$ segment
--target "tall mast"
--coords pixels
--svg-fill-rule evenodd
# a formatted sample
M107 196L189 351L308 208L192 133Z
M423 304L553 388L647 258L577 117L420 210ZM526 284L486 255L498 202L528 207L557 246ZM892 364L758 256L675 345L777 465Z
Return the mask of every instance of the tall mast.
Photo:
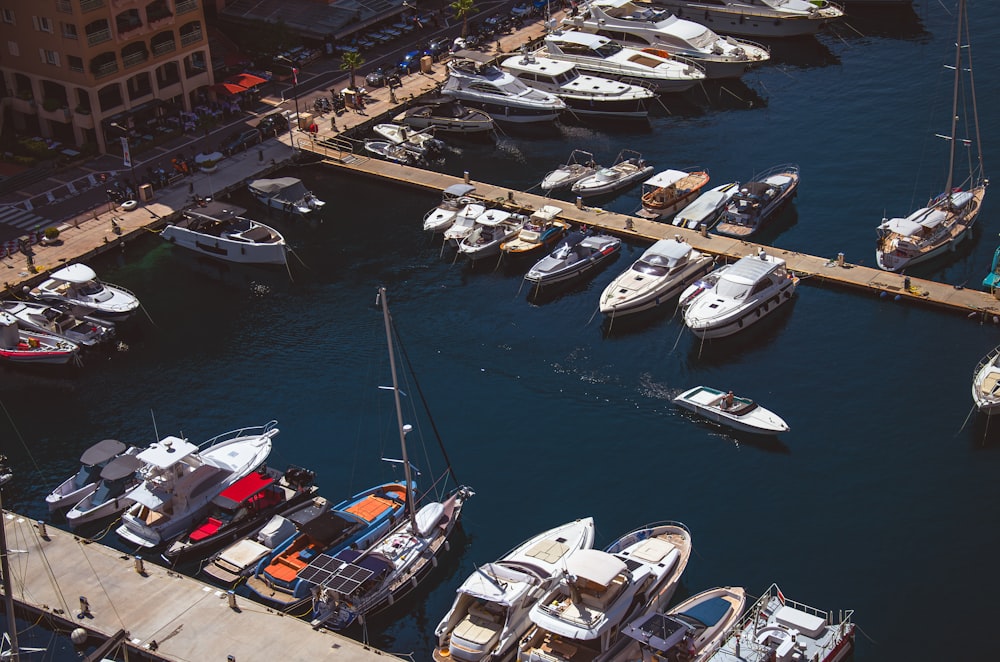
M965 20L965 0L959 0L958 22L956 39L955 70L953 93L952 120L951 124L950 137L949 163L946 186L944 192L946 200L950 201L954 177L955 144L957 139L956 135L958 116L957 116L960 83L963 24Z
M5 609L7 616L11 648L9 660L16 661L20 659L20 651L17 636L17 628L14 610L13 587L13 582L10 571L2 504L2 497L0 497L0 571L2 575L4 586L4 593ZM0 491L2 486L12 478L12 474L8 470L6 456L0 455Z
M379 287L379 299L381 303L387 340L394 399L397 416L397 421L401 447L401 454L406 485L406 509L409 514L412 531L417 531L414 504L414 495L412 489L411 467L408 458L405 437L412 427L404 424L395 364L393 336L385 288Z

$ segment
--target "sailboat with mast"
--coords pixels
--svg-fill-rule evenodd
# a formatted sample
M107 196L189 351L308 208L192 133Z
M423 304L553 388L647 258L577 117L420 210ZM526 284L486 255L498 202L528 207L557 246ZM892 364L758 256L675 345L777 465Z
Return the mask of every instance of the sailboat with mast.
M929 201L926 206L903 218L884 219L878 227L876 258L880 268L896 272L929 260L951 250L970 234L980 212L988 182L984 174L979 126L972 69L972 60L966 0L959 0L950 134L937 136L947 140L949 144L948 168L944 190ZM971 101L971 119L975 137L958 137L959 117L968 118L967 107L959 108L960 99ZM968 174L963 177L956 173L956 147L958 143L967 148Z
M392 605L417 587L420 580L438 565L438 555L449 548L448 540L459 520L465 501L475 493L466 486L457 486L443 500L420 504L413 492L412 469L407 452L407 435L414 429L404 421L394 351L396 341L384 288L379 288L379 295L387 339L394 400L406 486L406 519L383 538L366 550L346 549L336 554L318 558L299 575L302 580L312 585L313 627L342 630ZM447 472L457 482L449 465Z

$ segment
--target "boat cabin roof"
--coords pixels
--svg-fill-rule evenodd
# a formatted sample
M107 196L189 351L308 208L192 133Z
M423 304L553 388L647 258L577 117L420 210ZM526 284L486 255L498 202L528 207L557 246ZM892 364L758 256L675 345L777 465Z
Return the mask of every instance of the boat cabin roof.
M512 213L504 210L496 209L491 209L483 213L476 219L476 223L490 227L499 225L502 222L510 218Z
M656 242L645 251L640 259L655 266L660 266L671 267L679 261L684 259L689 255L692 249L691 245L674 239L661 239Z
M550 76L557 76L576 69L574 63L562 60L555 60L543 57L537 57L530 53L522 55L509 57L503 61L501 66L508 70L526 72L544 73Z
M474 185L461 183L462 184L454 184L447 187L443 192L444 196L460 197L468 195L474 191L475 187Z
M767 274L785 264L783 259L774 257L762 252L761 254L744 257L732 265L722 274L722 278L731 281L751 285L758 281Z
M669 169L654 175L645 181L644 185L657 188L669 186L679 181L688 175L689 173L677 170Z
M279 177L281 178L263 179L257 179L250 182L249 186L268 194L273 195L285 189L301 183L300 179L292 177Z
M531 221L540 221L547 222L556 218L562 211L562 209L553 205L544 205L531 214Z
M137 457L143 463L154 466L160 469L165 469L181 461L196 451L198 446L183 439L173 436L168 436L163 439L154 443L148 448L139 453Z
M102 470L100 476L102 480L111 481L119 480L135 473L142 466L142 462L135 456L131 455L121 455L111 460Z
M584 579L604 587L609 586L618 575L627 571L627 567L623 560L603 551L591 549L582 549L571 555L566 562L567 574Z
M89 448L81 455L80 460L81 464L91 466L107 462L119 454L126 450L126 445L117 440L111 439L105 439L95 444Z
M96 273L89 267L83 264L76 263L59 269L52 273L51 278L58 280L62 280L67 282L81 284L96 279Z
M565 31L553 33L545 37L546 41L557 43L561 42L581 45L590 47L596 49L610 42L611 40L600 35L590 33L575 31Z
M212 502L225 508L233 508L275 483L275 478L265 472L255 471L240 479L221 492Z

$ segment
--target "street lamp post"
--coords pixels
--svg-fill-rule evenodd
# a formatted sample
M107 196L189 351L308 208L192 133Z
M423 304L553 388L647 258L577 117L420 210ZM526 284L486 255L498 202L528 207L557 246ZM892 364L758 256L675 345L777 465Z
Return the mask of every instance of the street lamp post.
M291 68L293 80L293 94L295 106L296 116L295 120L301 130L299 111L297 88L297 79L298 69L293 61L284 56L278 55L276 59L286 62Z
M123 134L120 138L123 150L124 164L130 168L133 197L134 201L138 199L138 182L135 177L134 162L130 151L130 147L127 135L129 131L119 124L112 122L110 126L120 130Z

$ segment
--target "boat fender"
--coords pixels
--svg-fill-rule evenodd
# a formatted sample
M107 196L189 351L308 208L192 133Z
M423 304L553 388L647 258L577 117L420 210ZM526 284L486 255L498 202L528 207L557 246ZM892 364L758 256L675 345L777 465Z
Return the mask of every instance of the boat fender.
M395 599L392 593L390 593L388 597L388 603L391 607L394 603Z
M437 557L432 557L431 561L433 569L438 567L438 561Z
M447 551L445 552L450 551L450 541L446 540L444 542L444 550Z
M416 589L418 584L417 579L415 576L411 578L410 582L411 588Z

